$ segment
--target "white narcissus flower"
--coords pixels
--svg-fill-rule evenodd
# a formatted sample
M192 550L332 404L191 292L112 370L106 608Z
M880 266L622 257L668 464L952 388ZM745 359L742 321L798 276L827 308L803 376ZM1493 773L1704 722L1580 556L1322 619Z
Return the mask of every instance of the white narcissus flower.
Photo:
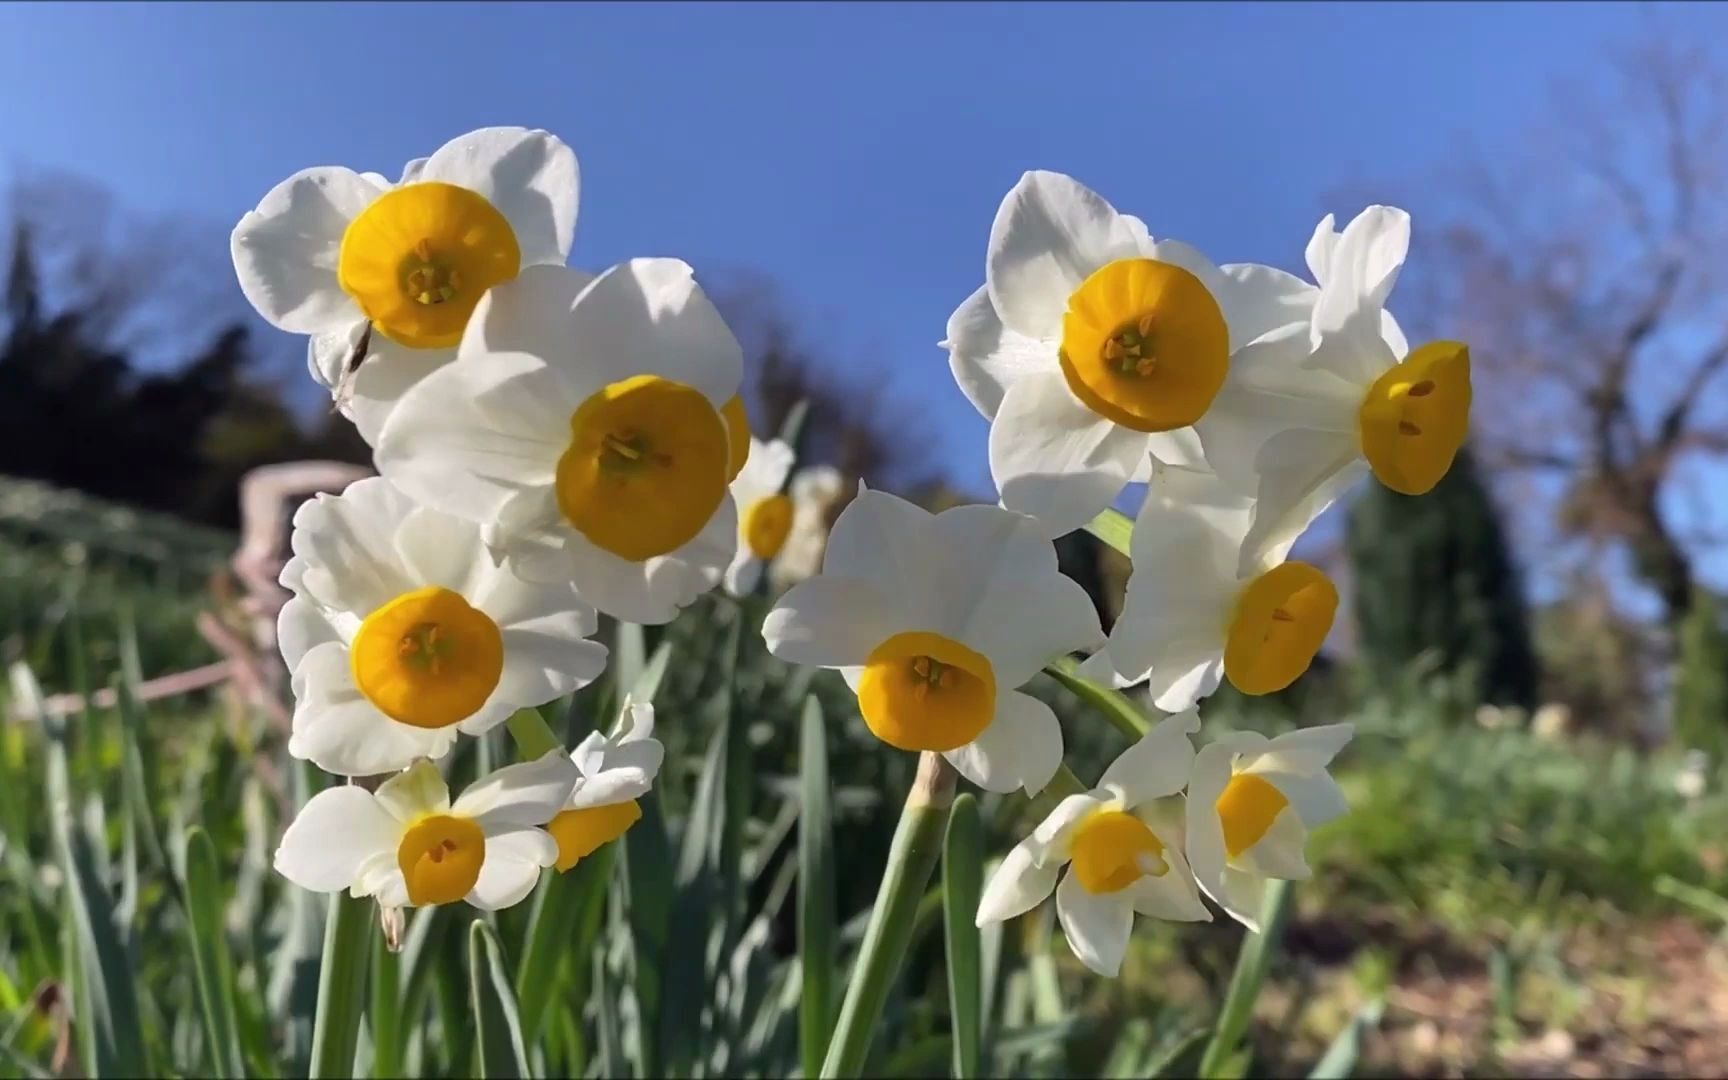
M763 565L777 557L786 542L793 525L795 507L792 496L782 491L793 462L793 449L778 438L764 443L752 437L749 457L729 487L737 509L739 528L737 551L727 569L725 581L727 591L735 596L744 596L754 591L761 577Z
M993 506L967 505L934 514L882 491L864 490L840 515L829 538L821 574L789 589L766 619L762 632L771 652L789 662L839 669L858 695L860 713L874 735L899 749L941 752L960 772L987 790L1039 792L1060 765L1063 738L1050 707L1017 690L1052 659L1103 640L1096 611L1084 589L1058 571L1054 547L1031 518Z
M502 768L472 783L454 803L435 765L425 759L386 781L373 793L353 784L329 788L313 796L290 823L274 856L275 869L293 883L318 893L346 889L355 897L373 896L385 908L444 904L465 900L476 908L496 910L517 904L531 892L543 868L554 865L559 845L542 827L567 799L577 773L564 753L553 750L539 759Z
M989 239L985 282L950 317L945 342L953 373L970 400L992 423L989 442L991 469L1005 507L1037 516L1052 537L1081 527L1106 508L1132 479L1143 479L1149 449L1172 461L1177 435L1204 415L1225 380L1234 351L1275 328L1308 318L1304 298L1313 289L1292 275L1259 265L1215 266L1198 251L1177 241L1153 241L1141 220L1118 212L1099 195L1061 173L1029 172L1009 191L996 216Z
M743 373L741 348L682 260L637 259L613 267L592 280L562 267L535 267L487 293L476 308L455 361L422 380L395 408L378 442L376 460L380 472L416 499L487 526L490 544L530 580L573 582L603 612L632 622L662 624L719 582L737 546L737 517L728 485L748 456L749 432L736 397Z
M793 475L789 488L793 509L792 527L779 555L772 562L769 569L770 586L778 593L819 573L828 535L828 518L831 509L842 495L843 479L838 469L825 463L801 468Z
M1257 932L1265 879L1303 880L1310 876L1304 852L1309 830L1343 815L1348 808L1342 793L1327 771L1327 766L1354 734L1351 724L1338 724L1293 731L1269 740L1256 732L1231 733L1203 747L1196 756L1187 794L1185 851L1200 887L1233 917Z
M354 482L339 496L322 494L302 505L293 517L292 556L280 578L293 593L278 617L278 638L296 701L288 750L330 772L357 777L395 771L422 757L441 757L462 734L478 735L505 721L516 709L543 704L585 685L604 671L606 647L586 639L597 629L597 614L570 585L531 585L489 559L477 525L417 504L380 477Z
M1318 282L1310 319L1268 334L1235 355L1230 378L1210 411L1194 426L1207 462L1228 485L1257 497L1249 544L1269 547L1295 537L1368 470L1395 492L1425 494L1445 474L1466 436L1472 393L1468 347L1456 341L1434 341L1409 350L1401 329L1383 308L1408 252L1410 216L1397 208L1371 205L1338 234L1330 215L1320 223L1307 249L1307 261Z
M1065 798L1033 833L1010 851L985 888L976 917L977 926L1009 919L1032 909L1055 890L1060 923L1075 955L1092 970L1107 977L1118 975L1136 913L1169 920L1202 921L1210 918L1182 852L1182 792L1195 756L1189 736L1199 728L1198 715L1190 711L1166 718L1114 761L1093 791ZM1058 886L1058 876L1065 865L1069 868Z
M523 267L563 264L572 245L580 180L575 155L566 144L544 131L498 126L469 132L408 166L394 187L383 176L333 166L305 169L274 187L233 231L230 248L242 290L259 314L280 329L311 335L308 361L315 379L336 393L353 370L340 404L373 446L395 401L422 377L451 360L470 315L487 288L516 277Z
M1134 527L1130 549L1132 565L1123 610L1111 630L1108 645L1095 660L1112 668L1119 686L1149 681L1148 690L1156 707L1169 713L1186 709L1216 689L1222 676L1245 695L1261 695L1284 689L1307 670L1332 627L1338 601L1337 589L1323 572L1307 563L1284 560L1294 536L1281 537L1275 547L1246 545L1255 505L1250 497L1231 492L1211 473L1155 464L1145 500Z
M545 827L558 843L557 869L562 873L610 841L618 839L642 816L637 800L649 792L664 759L664 746L653 738L654 712L652 705L626 702L621 712L618 729L611 737L592 731L569 755L580 776L563 808Z

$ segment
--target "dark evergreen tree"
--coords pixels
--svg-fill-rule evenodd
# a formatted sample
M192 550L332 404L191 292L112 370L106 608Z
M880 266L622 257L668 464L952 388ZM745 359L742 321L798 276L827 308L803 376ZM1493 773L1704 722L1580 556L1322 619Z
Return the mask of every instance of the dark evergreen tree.
M1724 606L1720 598L1697 586L1687 615L1678 632L1678 658L1674 688L1674 735L1685 746L1706 750L1719 762L1728 746L1728 627L1724 620Z
M1428 495L1403 496L1372 482L1350 509L1347 540L1354 572L1354 604L1363 658L1370 677L1380 686L1396 686L1420 655L1431 654L1434 670L1458 680L1458 689L1476 702L1531 707L1536 693L1538 669L1521 581L1495 507L1467 449L1461 452L1447 475Z

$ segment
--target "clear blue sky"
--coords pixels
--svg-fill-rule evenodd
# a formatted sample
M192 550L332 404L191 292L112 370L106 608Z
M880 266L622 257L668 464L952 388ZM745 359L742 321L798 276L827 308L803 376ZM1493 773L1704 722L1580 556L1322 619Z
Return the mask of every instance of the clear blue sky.
M301 166L340 163L390 174L458 132L493 123L547 127L577 148L584 186L573 263L594 269L634 255L676 255L711 273L746 267L774 279L806 332L841 362L878 374L901 399L918 402L953 478L973 490L988 490L984 425L954 386L937 343L950 310L982 280L984 244L997 201L1026 168L1066 170L1147 220L1154 233L1188 239L1220 261L1256 260L1298 269L1309 232L1332 194L1379 177L1418 179L1469 138L1491 154L1537 119L1553 77L1587 70L1607 44L1637 34L1652 12L1620 4L626 4L0 5L0 162L67 168L110 186L131 210L208 218L213 242L273 184ZM1719 38L1728 27L1728 7L1664 7L1656 17Z

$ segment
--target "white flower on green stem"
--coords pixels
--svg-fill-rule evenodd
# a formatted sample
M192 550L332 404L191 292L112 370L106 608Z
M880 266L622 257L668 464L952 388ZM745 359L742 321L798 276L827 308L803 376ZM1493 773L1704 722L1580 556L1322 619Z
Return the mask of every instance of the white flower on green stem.
M537 760L504 767L472 783L453 804L446 784L433 763L423 760L381 784L375 793L354 785L332 787L313 796L290 823L274 856L275 869L293 883L316 892L348 891L355 897L373 896L386 908L443 904L464 900L479 909L494 910L516 905L532 891L542 869L555 864L559 845L542 827L568 799L577 772L565 754L554 750Z
M544 131L499 126L470 132L407 166L399 183L337 166L303 169L275 187L235 227L230 247L242 290L261 316L281 329L309 335L309 367L319 383L338 390L364 338L365 349L342 405L368 443L374 444L391 409L410 386L451 359L477 301L487 290L533 265L563 265L572 244L580 174L571 148Z
M828 519L831 509L842 496L843 479L838 469L826 463L803 467L793 474L789 487L793 508L792 528L784 545L769 567L770 586L778 593L819 573L828 535Z
M1273 545L1247 543L1255 501L1228 489L1211 473L1156 464L1130 543L1132 566L1121 614L1112 628L1107 648L1089 664L1111 667L1119 686L1147 682L1155 706L1167 712L1185 710L1216 689L1223 677L1244 694L1261 695L1284 689L1306 671L1331 629L1338 601L1337 589L1322 571L1306 563L1284 560L1294 535L1279 535Z
M794 497L782 491L793 462L793 449L779 438L763 443L752 436L749 457L729 487L738 513L738 546L724 577L726 589L732 596L745 596L755 589L761 577L763 567L780 553L792 529L795 513Z
M478 525L415 503L381 477L357 480L338 496L320 494L297 509L291 540L293 554L280 579L294 594L279 613L278 639L296 701L288 750L330 772L357 777L397 771L419 758L444 756L461 734L478 735L504 722L519 708L541 705L589 683L604 670L607 648L587 638L597 629L597 614L570 585L532 585L488 558Z
M1243 732L1223 736L1199 750L1187 790L1186 852L1200 887L1241 923L1256 931L1266 879L1302 880L1310 876L1304 851L1309 830L1345 814L1348 805L1326 768L1354 734L1351 724L1337 724L1293 731L1269 740L1257 733Z
M1165 719L1112 762L1093 791L1066 797L1032 833L1011 850L986 885L976 917L977 926L1003 921L1029 911L1055 891L1059 920L1073 952L1087 967L1107 977L1118 974L1136 914L1177 921L1210 920L1182 851L1182 792L1195 757L1190 735L1199 729L1198 715L1189 711Z
M882 491L864 490L840 515L829 538L821 574L791 588L768 616L762 631L771 652L786 661L839 669L858 695L860 712L874 735L899 749L940 752L963 774L987 790L1038 792L1049 781L1062 760L1062 733L1049 706L1017 690L1053 659L1103 639L1093 602L1079 585L1059 572L1053 546L1033 519L993 506L959 506L934 514Z
M737 545L736 509L726 486L747 461L750 434L737 395L742 375L741 348L685 263L674 259L637 259L613 267L592 280L562 267L534 267L487 293L476 308L455 360L423 380L397 405L379 439L376 458L380 472L418 500L486 526L489 541L523 576L535 581L572 582L600 610L625 620L659 625L719 582Z
M1143 221L1115 210L1106 200L1065 174L1029 171L1005 197L991 226L984 284L953 312L944 342L956 380L980 412L992 421L989 444L991 470L1005 507L1036 516L1053 536L1081 527L1106 508L1132 479L1143 479L1149 450L1175 453L1174 432L1184 431L1205 413L1227 377L1233 352L1276 327L1308 319L1302 296L1313 289L1285 272L1252 264L1219 267L1186 243L1152 240Z
M1406 258L1410 228L1409 214L1395 208L1371 205L1337 233L1330 215L1321 222L1307 248L1307 261L1320 286L1306 293L1313 312L1307 319L1263 336L1233 357L1231 375L1213 406L1194 427L1206 460L1227 485L1257 497L1249 544L1272 547L1298 535L1354 482L1370 471L1388 488L1411 496L1426 493L1446 472L1466 437L1472 395L1468 348L1457 341L1433 341L1412 350L1384 305Z
M580 776L563 808L545 827L558 844L557 870L564 872L608 842L618 839L642 816L638 800L649 793L664 759L664 746L653 738L654 710L651 704L635 704L627 700L620 714L618 730L611 736L591 731L569 756Z

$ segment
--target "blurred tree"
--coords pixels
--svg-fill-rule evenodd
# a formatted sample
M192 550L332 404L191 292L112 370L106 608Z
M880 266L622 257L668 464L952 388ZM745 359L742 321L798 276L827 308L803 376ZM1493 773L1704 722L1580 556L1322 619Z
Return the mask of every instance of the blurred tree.
M1479 478L1468 447L1433 491L1421 497L1403 496L1371 482L1349 508L1347 539L1353 569L1353 595L1359 645L1369 676L1383 688L1395 687L1418 658L1430 653L1430 670L1452 677L1462 693L1476 702L1532 708L1536 700L1537 668L1522 585L1492 500Z
M1699 589L1678 635L1679 654L1674 687L1674 735L1682 745L1707 750L1719 763L1728 749L1728 627L1724 620L1724 605L1721 599L1707 590Z
M1485 466L1501 471L1535 549L1552 562L1564 552L1599 565L1625 551L1634 574L1659 596L1666 624L1678 627L1694 597L1694 562L1703 545L1719 542L1721 504L1701 499L1694 514L1680 513L1683 485L1702 482L1695 465L1728 452L1728 291L1722 278L1728 260L1728 86L1706 43L1673 36L1630 46L1558 93L1552 114L1513 147L1460 155L1466 174L1448 183L1424 179L1429 197L1414 199L1423 250L1399 291L1414 327L1471 343L1478 391L1473 426Z
M1666 735L1664 715L1656 708L1660 647L1652 628L1627 616L1614 605L1602 576L1582 566L1561 581L1560 598L1537 609L1535 621L1536 646L1542 661L1541 700L1566 706L1575 727L1656 744Z

